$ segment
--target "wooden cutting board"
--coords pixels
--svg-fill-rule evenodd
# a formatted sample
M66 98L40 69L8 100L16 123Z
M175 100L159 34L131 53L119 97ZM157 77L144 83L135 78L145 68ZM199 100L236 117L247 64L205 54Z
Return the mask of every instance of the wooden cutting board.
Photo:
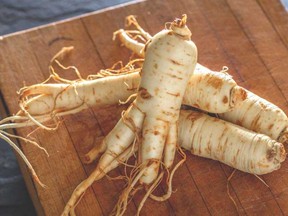
M279 1L261 0L240 1L236 0L184 0L152 1L136 2L131 4L96 12L91 14L6 36L0 39L0 71L1 91L4 104L10 114L16 113L18 109L17 91L24 85L30 85L44 81L49 75L48 68L49 62L53 55L65 46L75 46L75 51L62 63L67 66L72 65L76 66L84 77L111 66L118 60L126 62L131 53L111 39L113 31L124 27L125 16L132 14L136 15L141 25L152 34L161 30L165 23L179 17L185 12L188 16L188 24L193 33L193 39L199 49L199 62L213 70L219 70L225 65L230 68L229 72L239 84L278 105L288 114L288 85L286 81L288 69L288 21L287 14ZM227 179L234 170L218 162L194 156L187 152L187 161L176 173L173 184L175 192L167 202L160 203L148 200L142 211L142 215L256 215L288 215L288 161L284 162L281 169L273 173L261 177L270 187L265 186L259 179L252 175L237 171L228 185ZM19 161L36 208L39 215L60 215L74 188L90 174L96 164L84 165L81 159L88 150L112 129L119 118L123 107L116 106L98 110L91 108L77 114L64 117L63 122L57 131L49 132L42 130L35 131L32 136L49 152L50 158L36 147L23 143L19 144L42 180L49 188L42 188L31 180L30 175L22 161ZM114 181L104 178L89 189L77 207L76 213L83 216L100 215L108 215L113 208L124 185L122 181ZM135 215L136 208L143 194L138 193L129 205L127 215ZM15 131L24 136L36 128L31 127ZM227 193L227 185L237 205L237 210ZM112 177L121 174L123 170L117 169L109 173ZM73 72L61 71L68 78L73 78ZM161 185L160 192L165 189Z

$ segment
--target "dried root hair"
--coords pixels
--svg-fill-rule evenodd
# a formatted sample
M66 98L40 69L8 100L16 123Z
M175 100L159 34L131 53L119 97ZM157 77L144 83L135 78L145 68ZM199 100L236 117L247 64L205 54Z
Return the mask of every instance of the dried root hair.
M5 118L0 121L0 137L8 143L19 155L28 167L31 172L34 179L43 187L45 186L39 179L35 171L25 155L22 151L10 138L15 138L34 145L45 152L48 157L48 152L35 141L30 138L14 135L4 131L7 129L12 129L30 126L37 126L42 129L50 131L58 128L61 122L58 117L62 115L66 115L77 112L82 109L82 104L74 109L73 110L59 111L55 109L56 105L56 99L60 96L62 92L59 93L54 100L54 107L51 112L40 116L34 116L27 111L26 105L30 98L29 91L34 86L25 86L17 92L19 95L19 106L20 110L14 115ZM64 47L52 57L49 68L50 74L49 78L39 84L39 85L48 83L52 81L59 83L63 83L74 86L75 94L77 94L76 83L84 80L81 74L75 66L70 66L66 67L59 62L64 59L68 54L70 54L74 47ZM111 76L116 75L120 75L132 72L139 70L139 65L143 64L143 59L136 59L131 61L125 66L121 63L117 63L110 68L106 70L101 70L99 74L93 77L93 79L101 77ZM77 80L69 80L61 77L54 69L53 64L57 64L61 68L64 70L73 70L77 76ZM46 121L53 120L54 124L53 126L49 125L44 125L43 122L48 122ZM38 95L32 95L32 97L41 97L42 93ZM91 80L92 75L87 77ZM120 68L115 68L120 66Z

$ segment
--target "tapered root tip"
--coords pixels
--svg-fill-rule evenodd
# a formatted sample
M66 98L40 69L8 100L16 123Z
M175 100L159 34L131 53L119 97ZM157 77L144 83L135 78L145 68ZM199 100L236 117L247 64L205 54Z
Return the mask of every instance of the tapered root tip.
M124 29L120 29L116 31L113 33L113 35L112 40L115 41L118 36L124 33L122 32L125 32ZM121 42L122 42L122 41L121 40Z
M74 47L72 46L68 46L70 47L63 47L59 52L54 55L50 61L50 64L52 64L54 60L59 59L57 60L62 60L74 50Z
M24 87L20 89L17 93L19 96L19 100L23 100L23 98L24 98L31 94L31 88L27 87Z
M130 15L126 17L125 22L125 26L128 27L132 25L133 24L137 26L138 26L138 21L137 23L136 16L134 15Z
M47 188L47 185L43 184L40 180L36 174L33 174L33 178L35 181L36 182L43 188Z
M231 100L230 105L233 107L237 106L238 104L242 104L240 103L247 99L247 91L243 88L239 86L236 86L232 89L231 94Z
M93 161L89 155L90 154L86 154L85 156L84 154L83 161L85 164L90 164L92 161L93 163Z

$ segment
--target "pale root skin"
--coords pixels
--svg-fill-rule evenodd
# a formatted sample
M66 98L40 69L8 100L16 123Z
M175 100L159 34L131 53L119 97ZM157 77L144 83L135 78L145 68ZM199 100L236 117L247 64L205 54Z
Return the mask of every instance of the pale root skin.
M53 113L55 114L69 111L73 112L74 109L78 109L80 108L85 109L89 107L102 107L116 104L120 101L125 101L129 96L137 91L140 78L137 73L132 73L125 75L109 76L93 80L86 80L76 81L72 84L59 83L53 84L39 84L27 87L21 91L21 98L29 97L32 99L23 100L23 108L35 117Z
M183 100L183 104L190 105L205 111L219 114L220 118L239 125L256 132L265 134L282 143L286 143L288 139L288 119L285 113L280 108L268 101L243 88L236 85L231 76L224 72L220 73L214 72L207 68L197 63L194 74L189 81ZM126 18L130 20L129 24L135 26L138 30L138 34L137 32L132 35L128 31L121 29L114 33L114 38L118 37L122 44L139 56L145 58L144 45L131 37L135 34L141 35L145 32L137 22L135 18L130 16ZM222 83L223 82L222 86L219 88L214 87ZM146 31L145 35L149 35ZM226 96L230 93L230 97Z
M39 84L28 87L21 92L21 97L30 97L30 99L23 101L23 106L31 115L35 116L54 113L55 114L75 109L81 107L84 109L90 107L100 107L114 105L120 101L124 101L132 94L136 93L140 82L140 77L138 72L132 72L124 75L120 75L109 77L109 76L93 80L86 80L76 81L72 84L61 83L51 84ZM213 113L217 113L228 112L243 101L246 97L246 93L242 88L237 86L236 82L226 72L214 72L205 67L198 64L195 69L194 74L189 80L183 98L182 104L192 106ZM116 86L112 89L110 86ZM138 67L135 71L139 71ZM216 93L219 96L215 97Z
M179 122L182 122L179 126L179 141L184 149L190 150L192 154L220 161L232 167L245 172L260 175L269 173L280 168L281 163L285 160L286 156L284 145L278 142L265 135L253 132L241 127L217 118L211 117L205 114L193 111L181 111Z
M176 130L177 127L173 126L178 123L179 113L188 78L192 75L197 59L197 51L195 45L189 40L190 36L190 31L185 29L181 37L177 35L182 28L178 28L174 30L165 30L154 36L150 43L147 44L146 52L146 58L141 73L141 80L138 91L138 96L135 101L136 106L145 113L145 117L142 130L142 141L140 150L140 163L145 163L148 161L157 160L153 162L141 178L140 181L146 184L152 183L158 174L157 170L161 159L166 140L169 135L169 128ZM171 138L171 140L177 140L177 131L172 131L176 139ZM183 35L189 37L183 39ZM180 50L184 53L180 56Z
M234 168L248 173L260 175L269 173L280 168L281 163L287 158L283 144L279 143L264 135L253 132L241 127L217 118L211 117L203 113L197 111L187 110L182 110L180 113L178 130L179 142L181 147L195 155L220 161ZM112 134L104 139L114 141L112 142L103 142L105 153L99 159L106 162L99 163L97 167L89 177L80 184L75 189L71 198L66 207L64 215L74 212L75 204L88 187L94 182L102 178L110 171L128 160L132 155L136 153L138 149L138 145L132 142L135 138L135 133L131 130L124 130L126 129L140 126L143 122L140 120L132 124L129 119L139 115L143 121L145 115L137 109L133 109L133 111L127 111L114 129ZM150 193L150 198L159 201L165 200L170 197L157 197ZM98 151L93 157L89 157L90 162L98 157L102 151ZM121 141L118 136L124 131L128 132L123 135ZM122 143L129 140L130 145L126 146ZM166 193L171 195L172 191ZM124 124L124 119L128 120ZM132 109L131 105L128 109Z
M268 101L258 96L251 92L247 91L247 100L243 101L241 105L235 109L228 112L219 114L219 117L224 120L231 122L249 129L256 132L265 134L269 136L273 139L283 143L287 142L288 136L288 119L286 115L280 108Z
M123 215L127 207L129 196L136 184L150 185L149 194L153 191L161 177L158 177L160 171L160 175L172 166L175 152L177 147L177 127L181 104L187 83L194 70L197 59L197 48L190 39L191 33L186 24L186 18L185 16L180 20L176 20L171 25L170 29L163 30L154 36L146 46L146 57L140 74L141 78L136 98L127 111L123 114L122 118L111 132L105 138L102 144L102 147L87 154L87 160L90 161L94 159L104 150L104 152L100 159L96 170L102 170L115 160L114 158L130 146L137 146L138 150L138 155L135 173L121 195L114 211L114 215ZM70 213L80 196L78 192L74 192L67 204L62 215L67 215ZM139 206L138 215L145 200L149 195L143 197L143 201ZM165 171L160 169L160 164L165 165Z
M43 83L21 88L18 92L20 96L19 103L20 111L15 115L5 118L0 121L0 137L8 142L15 151L19 154L30 170L33 177L41 186L46 187L39 179L34 169L23 153L9 137L17 138L28 143L35 145L48 154L45 149L40 146L36 142L26 138L7 133L4 129L14 128L18 128L36 125L45 130L53 130L57 129L59 122L58 117L79 112L84 109L93 106L103 107L116 104L121 100L125 101L135 92L139 84L139 75L133 72L135 64L143 60L137 60L131 62L117 70L112 68L112 69L101 70L97 75L92 75L86 80L83 79L77 69L73 67L65 67L58 63L63 69L73 68L80 79L71 81L61 78L54 70L52 66L50 68L52 72L48 80ZM64 52L73 50L72 46L64 49L56 54L53 61L57 61L56 58L63 56ZM55 120L55 127L46 127L43 123L51 120ZM47 83L51 79L59 83L51 84ZM124 76L128 71L129 77ZM119 89L125 89L125 91L119 91ZM114 88L110 88L112 84Z
M88 187L95 181L100 179L111 170L123 163L139 150L139 143L144 143L143 134L147 134L146 142L148 147L140 148L138 169L140 170L131 183L129 188L121 196L120 208L115 210L115 214L123 214L126 208L129 191L138 182L151 185L139 207L138 214L147 197L160 201L167 199L172 194L171 186L165 196L157 197L151 194L155 186L163 176L163 171L158 176L159 164L164 164L166 168L171 168L173 162L178 136L182 147L197 155L221 161L237 169L254 174L264 174L280 168L280 163L284 161L286 155L282 144L272 141L269 137L252 132L220 120L192 111L181 111L179 122L169 115L179 116L179 110L165 110L169 104L163 104L164 112L170 112L168 116L160 114L155 118L146 118L155 102L143 106L140 101L150 100L153 95L146 89L145 82L141 87L138 96L115 127L100 145L91 150L86 156L86 162L91 162L102 154L99 164L93 173L76 188L65 208L63 215L75 214L74 209L76 204ZM28 112L39 124L58 116L76 113L91 106L103 107L109 105L115 105L119 100L124 101L132 94L136 92L140 79L138 72L124 74L95 80L80 80L59 84L41 84L23 88L20 92L22 96L22 109L17 116L11 117L1 121L0 130L27 126L36 124L27 115ZM246 95L242 88L238 88L236 84L226 72L214 72L197 63L194 75L190 79L188 86L184 94L182 103L200 108L204 110L215 109L231 110L237 103L238 99L243 100ZM252 113L254 117L248 122L240 123L246 127L252 126L253 131L261 130L276 137L281 141L286 140L287 134L287 116L277 107L253 94L248 91L248 101L250 97L252 102L246 101L242 106L243 112L229 112L222 115L227 119L232 118L235 123L239 123L235 115L241 120L245 119L244 115L249 107L253 107ZM225 85L220 88L208 89L210 94L217 90L222 98L222 103L213 103L213 105L207 105L207 101L199 101L207 89L207 85L211 84L212 77L216 77L215 86L224 80ZM151 152L151 156L147 158L141 154L143 150L150 152L154 141L161 144ZM145 57L144 45L138 42L134 51ZM29 161L25 160L35 179L40 182ZM199 90L201 97L191 99L191 93ZM134 44L135 40L131 39L124 45L128 47ZM1 138L9 141L7 134L0 132ZM229 96L227 106L223 106L224 97ZM263 117L265 124L259 125ZM145 39L151 38L147 32ZM160 135L166 135L165 141ZM224 138L226 142L218 142ZM175 169L170 173L173 177ZM11 120L16 123L6 123ZM123 35L128 34L123 30L124 34L116 34ZM118 87L111 89L111 85ZM163 119L157 119L159 115ZM168 125L166 121L172 121ZM271 125L275 122L275 128ZM267 116L272 117L266 120Z
M221 72L215 72L197 63L194 74L190 79L187 86L184 96L182 105L183 104L195 107L204 111L215 113L223 113L232 110L243 102L246 98L246 91L235 82L230 75L223 71Z
M242 103L242 101L246 99L246 91L242 87L238 86L231 76L224 70L220 72L211 71L211 70L197 62L194 73L190 78L186 88L182 103L186 105L192 106L208 112L215 113L222 113L227 112L234 109L237 105ZM139 56L143 58L145 57L145 52L144 47L145 45L133 39L129 36L125 30L121 29L114 33L114 38L118 37L122 44L129 49Z

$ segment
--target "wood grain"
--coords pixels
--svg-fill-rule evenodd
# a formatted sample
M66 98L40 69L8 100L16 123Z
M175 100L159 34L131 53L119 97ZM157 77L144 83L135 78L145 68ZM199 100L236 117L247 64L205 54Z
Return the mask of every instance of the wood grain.
M0 83L5 105L11 114L16 113L18 108L16 91L24 85L30 85L44 81L49 75L48 67L51 57L64 46L74 46L75 50L62 63L67 66L75 65L84 77L97 72L102 68L110 67L119 60L127 62L131 53L126 49L122 48L117 41L112 42L112 35L115 30L124 27L124 20L127 15L134 14L141 25L153 35L162 29L165 23L184 13L188 14L188 21L193 34L193 39L199 49L199 62L214 70L219 70L225 65L229 67L229 71L239 84L280 106L284 111L288 112L286 73L288 64L287 33L287 15L278 1L266 1L206 0L154 1L150 0L98 12L16 34L5 36L0 40ZM284 215L288 215L287 161L279 171L260 177L271 187L267 188L256 176L237 171L228 184L227 179L233 170L227 166L215 161L197 157L189 154L186 162L177 172L173 183L176 191L168 201L160 203L149 200L140 215ZM83 163L82 157L93 145L97 145L117 122L125 106L116 106L100 109L90 108L78 114L63 117L63 122L57 131L51 132L36 130L32 135L50 154L49 158L37 148L24 143L19 144L36 170L41 179L49 188L44 189L35 184L29 187L29 192L39 199L34 201L39 215L59 215L75 187L93 171L97 162L87 165ZM116 203L124 183L120 181L114 181L104 178L89 189L75 210L78 215L108 215ZM139 192L134 198L128 208L127 215L135 215L137 207L144 193ZM68 79L75 79L75 73L58 69L58 73ZM15 131L23 137L36 128L32 127ZM108 174L113 177L123 174L123 169L119 168ZM232 197L237 204L237 209L227 194L227 183ZM166 188L163 183L156 193L164 193ZM27 170L23 170L26 178L30 176Z

